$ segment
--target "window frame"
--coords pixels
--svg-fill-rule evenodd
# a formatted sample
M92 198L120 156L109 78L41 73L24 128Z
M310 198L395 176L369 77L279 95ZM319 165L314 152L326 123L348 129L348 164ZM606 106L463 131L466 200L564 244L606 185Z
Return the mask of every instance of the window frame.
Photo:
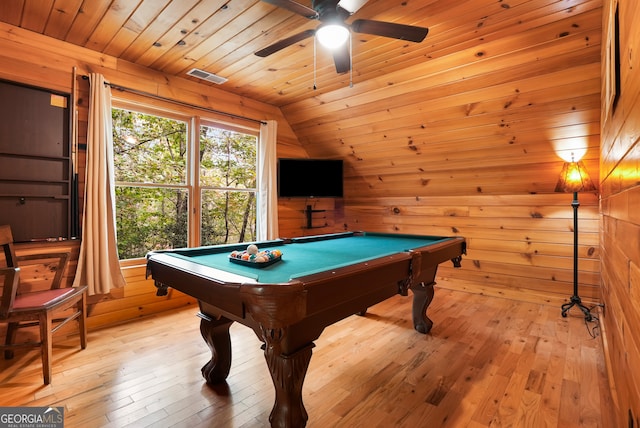
M197 247L201 245L202 211L202 190L218 190L248 192L254 191L255 201L256 223L259 216L260 205L258 201L260 185L260 177L258 171L258 162L260 138L260 128L256 123L246 124L235 123L222 119L221 115L202 109L182 109L164 105L165 103L158 104L124 98L112 97L112 109L128 110L140 113L186 122L187 126L186 144L187 156L185 183L181 184L146 183L114 181L115 186L132 186L154 188L162 188L186 190L188 197L187 205L188 209L187 222L187 247ZM203 186L200 182L200 157L193 155L199 151L201 125L213 127L254 136L256 140L256 187L252 189L221 188L212 186ZM145 257L119 259L120 262L141 260Z
M258 168L259 143L260 145L259 129L245 127L237 125L233 125L208 118L198 116L194 118L194 131L195 132L194 141L195 145L194 150L199 149L199 133L202 126L214 127L230 131L254 136L256 139L256 186L252 189L244 189L220 187L202 185L200 181L200 160L198 156L193 156L194 160L193 171L197 178L195 177L194 195L190 199L198 209L193 212L194 217L193 220L199 226L191 228L189 225L189 231L193 230L194 235L193 240L189 239L190 246L196 247L201 245L202 215L202 194L203 190L215 190L241 192L249 192L254 191L255 197L256 223L258 218L258 210L259 208L258 199L259 179Z

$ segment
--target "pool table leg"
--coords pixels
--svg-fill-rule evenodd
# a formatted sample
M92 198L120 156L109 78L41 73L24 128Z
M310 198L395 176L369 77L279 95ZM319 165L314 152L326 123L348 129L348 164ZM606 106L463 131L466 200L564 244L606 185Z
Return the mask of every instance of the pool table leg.
M312 343L289 355L283 354L279 348L278 344L268 340L263 346L266 360L275 388L275 402L269 420L272 428L294 428L306 426L308 415L302 401L302 390L303 384L312 354L312 348L316 345Z
M202 313L197 314L201 318L200 329L203 338L211 350L212 355L211 360L202 367L201 371L208 384L214 384L222 382L226 379L230 371L231 361L231 345L229 329L233 321L222 316L218 319Z
M431 319L426 314L427 309L434 297L434 282L427 284L420 282L419 284L410 286L413 293L413 302L412 313L414 328L421 333L426 334L431 330L433 323Z

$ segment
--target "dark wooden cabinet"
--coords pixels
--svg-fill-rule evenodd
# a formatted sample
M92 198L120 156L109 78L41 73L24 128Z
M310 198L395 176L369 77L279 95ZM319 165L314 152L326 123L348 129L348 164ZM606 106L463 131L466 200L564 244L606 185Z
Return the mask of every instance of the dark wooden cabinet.
M0 224L11 224L15 241L69 239L71 231L72 173L70 127L70 96L43 89L24 86L0 80Z

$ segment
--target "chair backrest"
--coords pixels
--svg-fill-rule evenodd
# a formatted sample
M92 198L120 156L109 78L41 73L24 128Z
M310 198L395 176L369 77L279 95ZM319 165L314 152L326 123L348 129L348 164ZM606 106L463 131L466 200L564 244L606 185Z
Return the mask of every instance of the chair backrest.
M6 319L13 305L16 295L19 283L19 268L13 267L8 268L0 268L0 284L3 288L0 292L0 320Z
M2 248L4 255L4 260L1 266L12 267L17 267L17 260L13 245L13 239L11 229L9 225L0 225L0 246Z
M0 292L0 319L6 318L15 298L19 282L19 269L17 266L17 260L13 246L13 239L10 226L6 225L0 225L0 244L4 258L0 263L0 285L2 289Z

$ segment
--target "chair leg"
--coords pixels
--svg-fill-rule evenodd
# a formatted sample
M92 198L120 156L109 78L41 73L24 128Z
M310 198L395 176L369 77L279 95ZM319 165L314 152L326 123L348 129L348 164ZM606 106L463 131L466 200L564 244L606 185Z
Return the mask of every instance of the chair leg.
M6 332L5 345L12 345L15 341L16 334L18 327L18 323L8 323ZM6 349L4 352L4 358L8 360L14 358L14 352L10 349Z
M47 385L51 383L52 371L52 319L51 313L47 313L40 315L39 326L40 326L41 344L41 349L44 383Z
M78 303L78 310L82 312L79 318L78 316L79 332L81 344L81 349L85 349L87 345L87 337L86 314L86 292L82 297L82 298Z

